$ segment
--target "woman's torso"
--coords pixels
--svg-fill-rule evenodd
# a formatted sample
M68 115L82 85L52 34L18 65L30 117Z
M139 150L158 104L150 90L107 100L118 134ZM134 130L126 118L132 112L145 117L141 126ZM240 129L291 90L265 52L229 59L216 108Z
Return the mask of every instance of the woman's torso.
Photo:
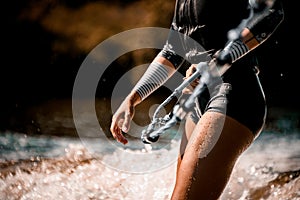
M242 20L247 18L249 14L248 5L248 0L233 0L229 1L221 0L177 0L175 9L175 13L172 25L173 29L180 32L196 41L207 51L212 50L212 54L217 51L225 47L225 46L228 41L227 35L228 31L235 28L240 24ZM232 85L232 91L227 95L228 101L227 110L227 114L249 127L253 132L257 132L263 123L265 115L265 103L263 91L261 89L260 84L254 72L254 66L257 66L253 52L245 56L232 65L230 69L223 75L223 81ZM185 51L191 51L195 48L192 43L183 41ZM186 38L184 37L180 39L186 40Z
M177 0L175 8L175 12L173 20L174 29L176 29L195 40L206 50L218 50L221 48L223 48L227 41L227 32L232 29L237 27L243 19L247 18L249 13L247 0L233 0L229 1L223 0Z

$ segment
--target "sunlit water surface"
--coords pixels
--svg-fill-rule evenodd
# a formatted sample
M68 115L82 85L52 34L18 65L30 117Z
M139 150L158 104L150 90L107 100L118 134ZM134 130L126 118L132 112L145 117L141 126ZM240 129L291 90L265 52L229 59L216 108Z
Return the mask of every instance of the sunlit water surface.
M87 199L126 200L168 200L174 184L177 148L180 141L174 139L169 147L153 149L141 145L141 141L137 140L130 143L134 148L123 149L116 145L112 145L105 137L101 139L83 139L48 136L30 136L18 133L5 132L0 135L0 200L51 199L77 199L83 200ZM238 161L234 169L229 183L221 199L226 200L230 199L234 200L253 199L279 200L300 199L300 137L298 132L286 134L263 132L255 142L243 155ZM94 146L99 151L88 151Z

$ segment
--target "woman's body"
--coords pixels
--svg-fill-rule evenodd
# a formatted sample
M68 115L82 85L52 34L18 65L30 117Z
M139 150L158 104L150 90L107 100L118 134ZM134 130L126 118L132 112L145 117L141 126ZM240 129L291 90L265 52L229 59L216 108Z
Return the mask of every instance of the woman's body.
M178 162L176 182L172 196L172 200L195 199L202 199L206 200L219 198L229 179L232 170L237 159L249 146L262 129L265 116L265 106L264 95L257 76L253 55L250 54L232 64L231 68L222 75L223 83L218 85L208 96L204 95L199 97L200 106L196 107L195 112L191 112L186 119L185 132L182 137ZM236 28L249 14L248 1L244 0L226 2L221 0L178 0L176 3L174 19L171 28L195 40L207 50L214 54L220 49L224 48L228 40L227 34L229 30ZM180 38L180 42L170 36L167 44L162 51L154 60L148 75L156 77L155 71L162 71L165 77L142 79L127 97L113 116L111 127L112 135L120 142L126 144L127 140L122 133L128 131L134 112L134 107L138 104L175 72L185 60L173 52L181 51L190 52L196 48L185 42L184 38ZM149 87L144 86L157 80L159 84ZM190 77L191 68L186 74Z

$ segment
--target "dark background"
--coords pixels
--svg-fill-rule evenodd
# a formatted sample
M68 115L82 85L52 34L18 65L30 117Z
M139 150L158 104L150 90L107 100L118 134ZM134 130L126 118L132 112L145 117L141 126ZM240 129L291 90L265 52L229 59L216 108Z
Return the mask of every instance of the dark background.
M2 53L1 79L0 128L4 130L11 130L29 133L48 133L67 134L74 131L71 124L68 129L59 126L63 123L49 124L55 117L57 121L72 117L70 113L73 84L78 70L84 59L91 50L102 41L113 35L133 28L151 26L168 28L171 22L175 0L170 1L160 0L130 1L112 0L108 1L102 0L42 0L38 1L28 0L18 1L14 0L1 3L5 14L2 18L2 39L1 43ZM258 48L261 71L260 75L267 99L270 111L269 122L281 116L297 115L295 124L298 128L299 105L298 53L298 39L296 30L299 23L291 16L297 16L291 11L296 2L284 0L283 4L285 11L285 20L271 37L271 38ZM148 62L153 58L151 53L135 52L124 56L113 64L110 78L112 83L117 80L119 76L131 67L138 64ZM96 95L100 98L108 96L111 89L108 84L102 92ZM57 120L54 115L57 114L65 117Z

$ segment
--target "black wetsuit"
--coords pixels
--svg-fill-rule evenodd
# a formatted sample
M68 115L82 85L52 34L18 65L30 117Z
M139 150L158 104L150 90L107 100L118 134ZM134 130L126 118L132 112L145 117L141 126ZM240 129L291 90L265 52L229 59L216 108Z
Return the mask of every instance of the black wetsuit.
M257 64L254 50L241 59L238 60L232 64L231 68L222 75L222 79L224 83L221 90L215 94L200 95L199 100L200 104L199 106L202 113L209 111L226 112L226 115L231 117L248 127L257 136L264 124L266 112L266 107L264 94L259 81L255 68ZM225 1L219 0L177 0L171 29L190 37L199 43L206 51L210 51L212 56L216 51L224 48L228 40L228 31L235 28L240 24L242 20L247 18L250 12L248 0ZM184 37L177 38L171 33L168 40L168 45L162 50L161 55L168 59L178 68L187 59L180 56L175 52L183 51L186 53L200 49L191 43L187 43ZM200 116L196 116L198 112L194 112L192 115L195 122ZM196 62L201 62L201 60L196 60Z

